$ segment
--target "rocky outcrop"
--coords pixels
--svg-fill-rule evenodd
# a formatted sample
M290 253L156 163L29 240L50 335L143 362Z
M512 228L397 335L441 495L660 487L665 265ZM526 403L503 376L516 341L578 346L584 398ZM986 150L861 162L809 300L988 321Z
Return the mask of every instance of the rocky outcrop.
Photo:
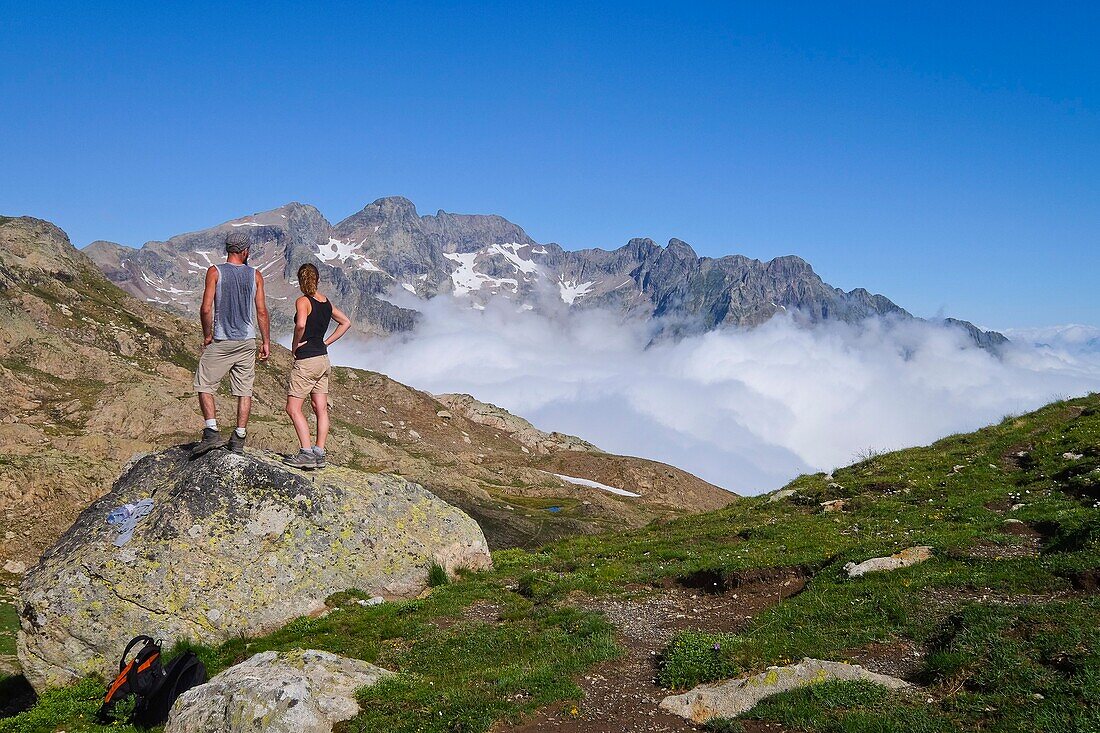
M17 640L18 656L29 680L39 691L91 672L108 673L129 637L147 632L170 643L185 638L212 645L229 638L268 632L296 617L322 611L326 596L352 587L387 597L414 597L426 587L430 565L437 562L448 570L488 567L490 560L484 534L472 519L419 486L395 476L332 468L310 475L289 471L275 460L256 453L240 455L218 450L191 462L185 449L177 448L141 458L119 478L111 492L93 504L27 574L20 587L21 628ZM116 529L105 521L113 507L152 498L153 510L138 521L131 540L119 547Z
M860 577L868 573L894 570L922 563L932 558L932 548L927 546L915 546L903 550L890 556L870 559L857 564L850 562L845 565L844 569L850 578Z
M353 718L360 711L355 696L356 690L373 685L393 673L365 662L315 650L279 653L270 651L257 654L217 675L206 684L193 688L179 697L172 710L164 733L330 733L335 723Z
M528 421L505 410L489 403L482 402L467 394L444 394L435 396L443 404L472 422L480 424L508 434L515 440L529 449L540 454L548 454L560 451L601 452L598 447L577 437L557 432L547 433L536 428Z
M901 679L871 672L857 665L806 658L799 663L781 667L772 667L760 674L717 683L700 685L683 694L666 697L660 704L661 708L699 724L715 719L733 718L750 710L762 700L773 695L811 685L834 681L867 681L895 690L909 688L910 684Z
M149 294L140 300L120 290L55 226L37 219L0 217L0 390L6 395L0 409L0 495L7 531L0 531L0 566L12 560L31 567L90 503L107 492L130 456L193 439L202 425L193 400L192 377L199 354L198 323L165 311L164 299L198 303L198 285L175 284L178 293L149 274ZM720 490L685 472L637 458L567 450L545 455L491 426L477 424L444 407L431 396L376 373L335 366L331 402L336 415L329 441L330 462L408 477L479 520L493 548L537 545L570 534L595 532L609 525L641 526L655 518L712 509ZM285 451L295 438L282 410L290 352L276 345L267 364L258 368L249 445ZM563 497L561 483L545 471L640 487L643 498L627 505L603 496L586 505L584 514L558 513L532 516L507 508L511 498L539 496L556 502ZM242 226L258 238L281 221L303 229L298 248L314 217L309 207L291 206L250 218L263 226ZM267 251L258 260L273 287L279 267L268 265L275 253ZM552 436L548 446L568 448L585 444L567 436ZM372 273L362 270L347 277L357 288ZM490 495L485 487L508 487L508 496ZM232 401L221 397L219 411L231 415ZM186 239L203 251L215 241Z

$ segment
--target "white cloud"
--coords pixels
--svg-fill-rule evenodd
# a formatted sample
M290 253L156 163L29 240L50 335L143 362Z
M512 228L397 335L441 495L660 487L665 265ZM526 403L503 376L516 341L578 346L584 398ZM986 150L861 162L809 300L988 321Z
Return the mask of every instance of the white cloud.
M850 462L858 451L871 447L882 450L927 443L950 433L976 428L1057 398L1100 390L1100 352L1054 346L1035 347L1024 339L1006 349L1001 359L970 345L962 331L920 322L870 321L857 325L834 323L806 329L781 316L754 330L724 330L674 341L651 342L646 324L623 324L617 315L596 310L574 311L547 316L520 310L511 302L493 300L485 311L473 311L454 299L441 297L418 305L425 315L414 335L340 345L333 353L337 361L380 371L430 393L466 392L520 414L542 428L580 435L607 450L666 461L742 494L774 489L801 472L830 469Z

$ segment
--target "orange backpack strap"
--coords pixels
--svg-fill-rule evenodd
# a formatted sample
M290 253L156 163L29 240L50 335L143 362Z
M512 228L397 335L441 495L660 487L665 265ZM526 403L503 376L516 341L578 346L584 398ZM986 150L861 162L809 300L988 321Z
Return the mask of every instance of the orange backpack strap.
M158 653L154 653L137 668L137 672L143 672L156 661L159 657L159 651Z
M123 669L115 679L108 690L104 702L107 703L111 702L114 695L118 690L127 680L129 673L133 666L134 661L127 663Z

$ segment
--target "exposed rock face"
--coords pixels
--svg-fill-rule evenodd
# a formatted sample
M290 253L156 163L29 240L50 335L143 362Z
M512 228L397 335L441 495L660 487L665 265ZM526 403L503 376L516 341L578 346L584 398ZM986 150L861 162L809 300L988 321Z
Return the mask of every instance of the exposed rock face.
M790 497L797 495L797 490L793 489L782 489L771 494L768 498L768 503L776 503Z
M436 396L439 401L473 422L490 427L508 434L519 443L541 454L548 454L558 451L601 452L596 446L577 437L557 432L549 433L539 430L526 420L492 404L482 402L467 394L444 394Z
M922 563L932 558L932 548L927 546L917 546L908 548L888 557L873 558L860 563L848 563L844 568L850 578L860 577L868 573L894 570Z
M394 279L373 267L368 267L364 258L351 256L335 237L335 230L314 206L291 203L274 210L240 218L203 230L177 235L164 242L152 241L137 250L111 242L95 241L84 250L113 282L145 301L188 315L196 315L207 267L225 261L224 238L229 231L244 231L252 241L249 262L264 274L275 331L290 329L292 325L294 299L300 294L296 282L297 267L306 262L317 264L331 293L345 311L369 331L380 333L408 330L415 324L416 313L377 297L392 285Z
M732 718L750 710L763 699L779 693L815 684L833 681L849 681L862 680L885 686L890 689L904 689L910 687L909 683L898 678L873 673L857 665L806 658L797 664L770 668L765 672L752 676L711 684L700 685L684 694L666 697L660 704L661 708L697 723L702 724L716 718Z
M407 290L424 299L449 292L479 306L496 297L505 297L542 311L603 306L637 318L664 317L670 335L702 332L722 326L756 326L783 312L810 323L834 320L853 322L873 316L913 317L887 298L859 288L846 292L828 285L798 256L783 256L766 262L737 255L718 258L699 257L687 243L674 238L664 247L640 237L613 251L598 249L568 251L555 244L537 244L519 227L496 215L437 214L420 216L412 202L399 196L380 199L333 226L314 207L296 203L160 242L149 242L140 251L104 242L93 243L86 250L112 280L136 295L176 310L195 313L207 258L222 262L224 233L233 229L247 231L255 242L250 261L263 269L273 296L289 300L274 303L277 324L287 324L292 310L295 270L305 260L319 264L323 280L333 287L337 301L368 330L383 334L413 328L417 313L391 304L383 295L392 288ZM945 324L964 329L976 344L992 349L1007 341L1001 334L981 331L967 322L948 319Z
M164 733L330 733L334 723L353 718L360 710L354 695L357 689L373 685L393 673L362 661L341 657L324 651L309 650L289 653L263 652L218 674L207 683L186 692L175 702Z
M259 634L279 627L296 617L322 610L326 596L351 587L390 597L413 597L426 587L429 567L436 561L452 572L459 567L482 568L491 565L484 534L472 519L419 486L395 476L331 468L311 476L291 472L273 460L254 453L239 455L220 450L189 462L186 449L176 448L140 459L116 483L111 492L90 506L24 579L20 587L21 628L17 642L20 661L29 680L38 691L90 672L108 673L129 637L143 631L171 643L181 637L212 644L235 636ZM140 520L131 541L116 548L116 531L104 521L113 507L150 497L155 501L152 513Z

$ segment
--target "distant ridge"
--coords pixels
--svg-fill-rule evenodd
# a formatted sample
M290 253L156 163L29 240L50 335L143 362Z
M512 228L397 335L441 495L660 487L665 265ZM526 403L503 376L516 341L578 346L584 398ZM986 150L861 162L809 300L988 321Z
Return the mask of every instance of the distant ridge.
M568 251L553 243L536 243L518 226L497 215L454 214L443 211L421 217L410 200L395 195L377 200L333 226L313 205L294 203L133 249L109 242L94 242L84 250L115 283L142 299L182 313L194 314L205 268L219 257L227 230L246 229L256 242L251 260L268 278L275 301L277 327L288 328L295 288L293 276L301 262L315 262L366 331L381 334L410 330L418 320L416 309L392 304L385 295L395 286L425 299L449 293L480 309L495 298L507 298L527 309L551 311L573 308L608 308L634 319L661 319L663 333L675 336L709 331L721 327L754 327L783 312L809 325L830 321L855 322L880 315L910 320L913 316L888 298L859 287L847 292L826 284L805 260L791 254L764 262L735 254L719 258L699 257L688 243L673 238L665 248L647 238L636 238L615 250L591 249ZM965 321L949 318L944 324L963 329L977 345L994 350L1008 340L1002 334L984 331Z

